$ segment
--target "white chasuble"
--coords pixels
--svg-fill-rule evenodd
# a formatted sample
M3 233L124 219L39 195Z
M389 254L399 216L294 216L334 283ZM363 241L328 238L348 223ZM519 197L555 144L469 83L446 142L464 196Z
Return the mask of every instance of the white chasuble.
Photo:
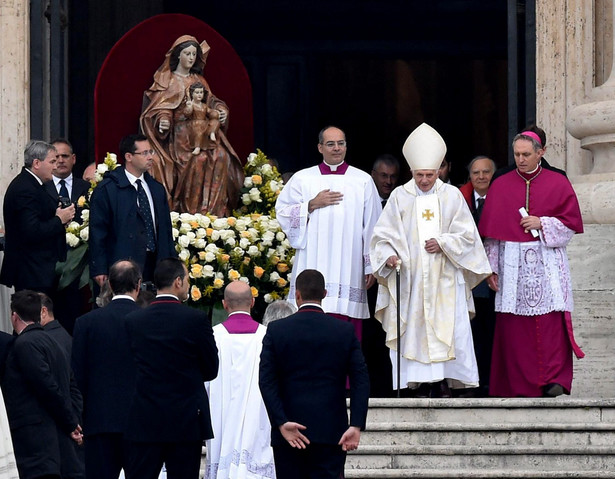
M401 317L402 387L449 378L455 387L477 386L478 376L469 320L474 310L471 289L491 273L488 261L473 219L465 201L458 189L437 180L432 194L418 195L414 180L403 186L394 190L375 228L371 243L371 263L379 284L376 318L382 322L387 344L392 350L396 350L397 337L396 326L397 305L396 290L396 276L391 268L386 267L386 260L392 255L398 256L402 263L400 275L401 291L399 302ZM437 241L443 252L432 254L425 251L425 241L432 238Z

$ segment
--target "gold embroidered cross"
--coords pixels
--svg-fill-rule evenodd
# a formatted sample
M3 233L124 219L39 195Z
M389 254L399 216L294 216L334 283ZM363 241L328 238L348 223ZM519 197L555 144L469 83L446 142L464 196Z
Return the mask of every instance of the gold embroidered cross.
M427 209L422 213L422 217L426 219L426 221L430 221L434 216L434 212L433 214L430 209Z

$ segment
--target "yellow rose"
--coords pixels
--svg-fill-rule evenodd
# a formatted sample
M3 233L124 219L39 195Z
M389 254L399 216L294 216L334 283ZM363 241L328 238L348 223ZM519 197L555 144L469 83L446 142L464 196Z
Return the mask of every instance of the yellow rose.
M258 185L262 184L262 177L259 175L252 175L252 181L254 185Z
M234 269L231 269L228 273L228 278L233 281L238 280L240 277L240 273Z
M195 285L193 285L190 291L191 299L196 302L197 301L200 299L201 299L201 292L197 286Z
M257 289L253 286L250 288L252 293L252 297L257 298L259 294Z
M282 262L278 263L276 267L279 273L286 273L289 269L288 265L285 263L280 263Z
M198 254L199 259L202 261L204 261L206 256L206 252L204 251L199 251Z
M208 237L212 237L210 236L212 235L214 230L212 229L214 228L206 228L206 234Z
M279 278L276 282L276 285L280 288L281 288L285 287L288 282L283 278Z
M232 217L228 217L230 218L227 218L227 223L228 221L229 226L234 227L236 223L236 218Z
M197 263L191 265L191 273L192 277L197 278L203 277L202 276L203 267L201 264Z
M223 264L228 262L230 258L231 257L227 254L223 254L219 255L219 262Z
M252 220L255 221L259 219L262 215L263 214L257 213L253 213L250 215Z
M248 231L246 230L241 232L241 237L244 238L250 239L251 237L251 233Z
M272 256L270 259L270 260L273 265L277 265L280 261L279 257L275 256Z
M197 229L201 226L199 225L198 221L192 221L189 223L192 228L196 230Z
M86 200L85 196L80 196L77 202L77 206L81 208L85 206Z
M213 282L213 288L218 289L222 288L224 285L224 281L220 278L215 278Z
M259 279L261 278L265 271L262 267L256 266L254 268L254 276Z

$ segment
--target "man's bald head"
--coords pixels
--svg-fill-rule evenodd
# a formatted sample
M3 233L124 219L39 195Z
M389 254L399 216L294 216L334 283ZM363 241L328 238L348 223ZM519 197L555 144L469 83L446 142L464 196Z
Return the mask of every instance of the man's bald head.
M227 285L224 291L224 297L223 304L226 311L230 313L237 311L249 312L254 302L251 289L248 284L242 281L234 281Z

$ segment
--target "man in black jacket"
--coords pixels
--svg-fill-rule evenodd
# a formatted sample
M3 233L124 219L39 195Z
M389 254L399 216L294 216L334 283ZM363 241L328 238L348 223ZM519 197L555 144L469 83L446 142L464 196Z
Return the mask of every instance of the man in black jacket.
M316 478L342 478L347 451L357 449L361 430L365 427L369 394L369 379L361 348L352 326L324 313L320 305L326 294L324 278L320 272L308 269L301 272L296 279L296 300L300 310L293 315L270 324L263 342L260 364L259 386L272 426L272 439L277 479ZM351 417L349 422L346 409L346 377L350 380Z
M127 327L136 367L135 393L129 411L125 434L128 444L128 463L125 470L127 479L157 479L164 461L169 478L197 479L199 475L202 441L213 437L208 400L203 383L214 379L218 372L218 353L210 321L204 312L182 305L187 298L190 285L186 267L179 259L169 258L161 261L155 269L154 282L158 292L156 299L145 309L132 313L127 318Z
M74 204L62 209L58 204L57 198L52 197L42 184L51 179L56 167L56 151L53 146L42 141L30 140L24 151L24 166L21 172L10 184L4 197L5 245L5 255L0 276L0 283L10 286L14 286L16 291L27 289L52 293L55 281L55 267L57 261L63 261L66 257L66 239L64 225L73 219L75 212Z
M96 309L85 315L78 318L74 329L72 355L73 370L84 397L85 462L87 479L99 479L118 478L120 472L126 465L125 442L123 432L134 390L135 370L126 327L126 315L140 309L136 302L141 282L141 274L138 266L134 261L120 260L112 265L109 271L109 284L113 294L111 302L103 308Z
M70 389L70 372L67 360L59 345L40 326L41 301L38 292L23 290L12 295L11 302L11 321L14 329L17 334L7 360L5 374L2 380L2 388L20 477L29 478L60 478L62 465L61 452L62 447L61 442L75 441L80 444L82 440L81 428L71 402Z

